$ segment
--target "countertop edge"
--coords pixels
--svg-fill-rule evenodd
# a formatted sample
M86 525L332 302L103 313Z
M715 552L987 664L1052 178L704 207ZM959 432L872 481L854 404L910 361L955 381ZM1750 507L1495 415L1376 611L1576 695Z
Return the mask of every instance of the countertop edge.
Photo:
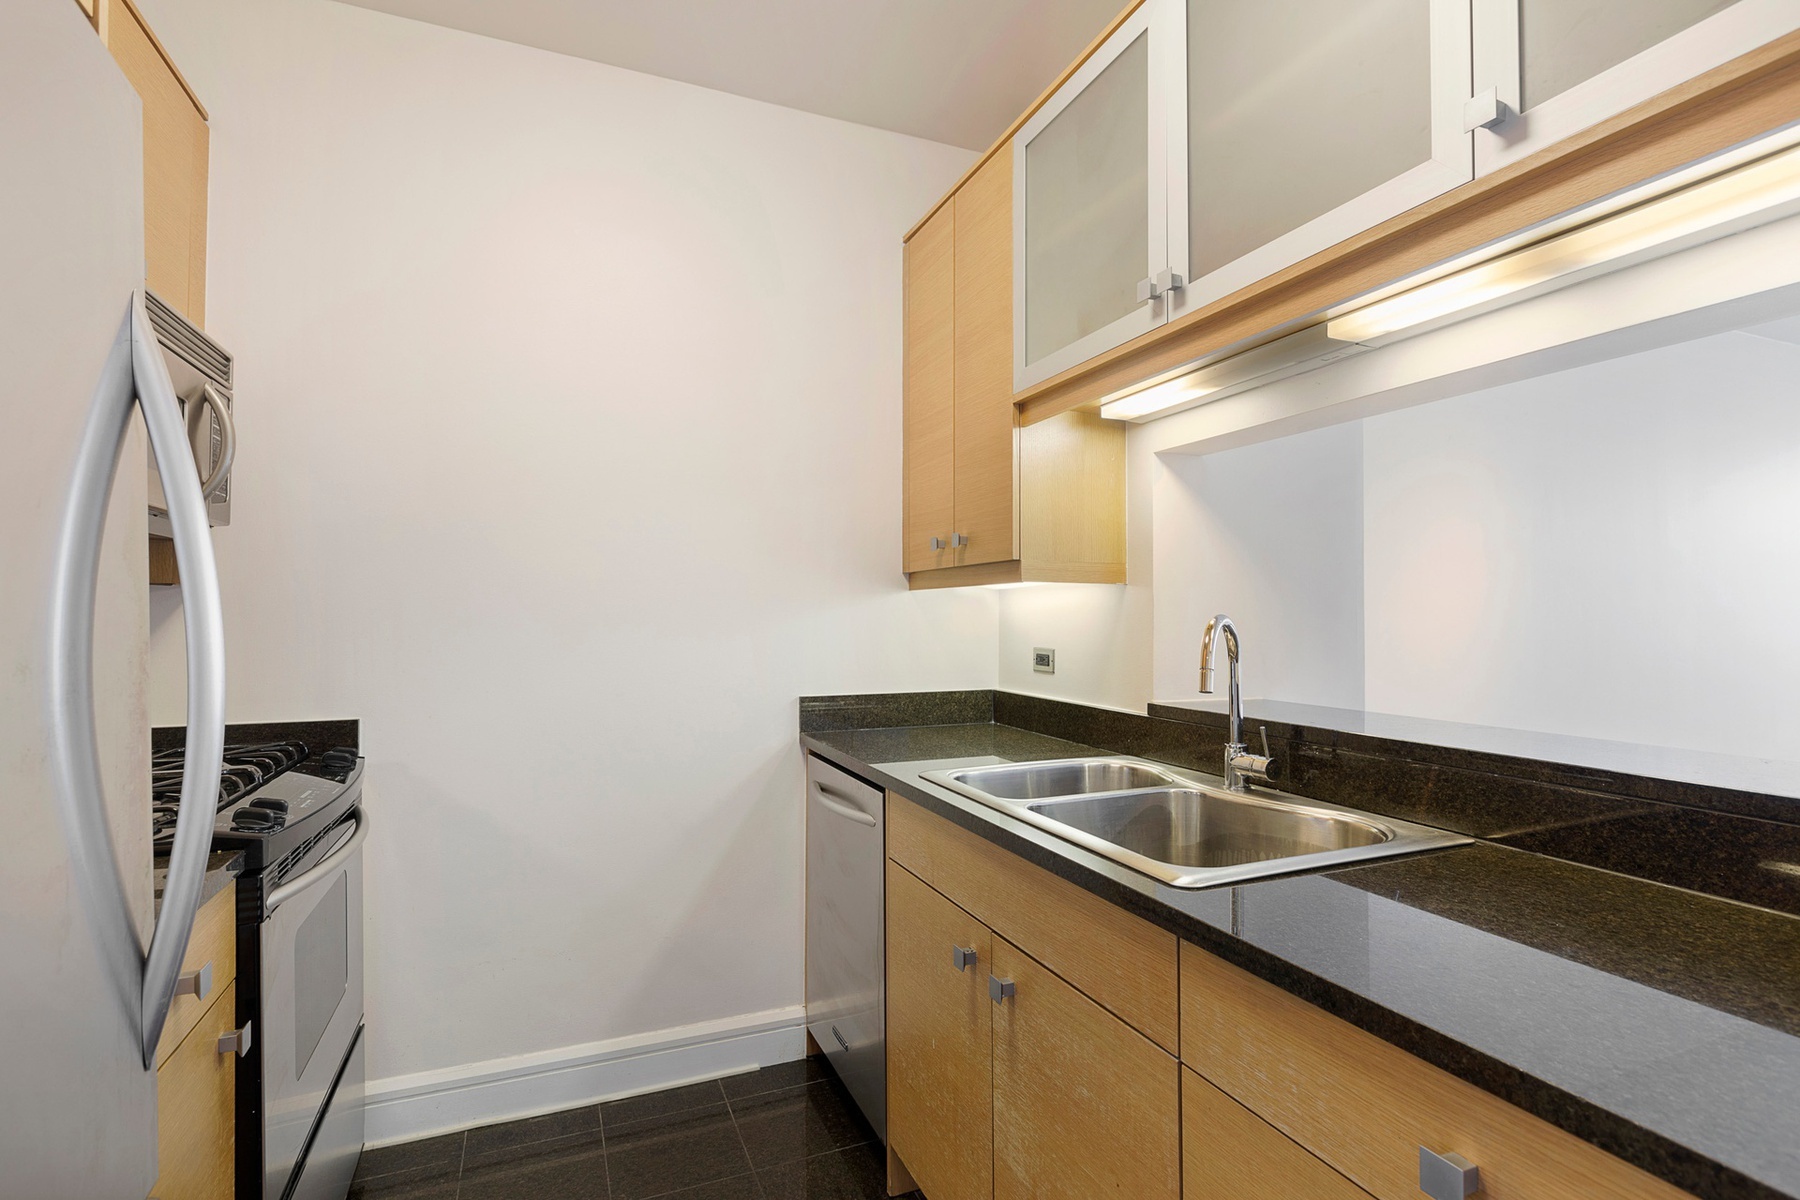
M1019 834L1002 823L1004 818L964 808L804 732L798 736L803 748L880 786L1123 909L1454 1076L1658 1178L1706 1200L1790 1200L1794 1198L1614 1112L1242 940L1225 931L1174 910L1085 866L1073 845L1067 850Z

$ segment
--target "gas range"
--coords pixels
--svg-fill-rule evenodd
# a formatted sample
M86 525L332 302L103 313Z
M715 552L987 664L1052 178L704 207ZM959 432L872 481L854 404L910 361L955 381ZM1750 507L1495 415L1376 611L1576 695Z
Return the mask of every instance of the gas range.
M358 803L363 764L355 749L339 746L316 753L304 742L291 740L238 743L225 746L212 843L216 849L240 849L246 854L245 872L255 872L292 854L335 824ZM183 774L183 749L173 748L157 753L152 760L152 834L155 853L167 854L173 840Z

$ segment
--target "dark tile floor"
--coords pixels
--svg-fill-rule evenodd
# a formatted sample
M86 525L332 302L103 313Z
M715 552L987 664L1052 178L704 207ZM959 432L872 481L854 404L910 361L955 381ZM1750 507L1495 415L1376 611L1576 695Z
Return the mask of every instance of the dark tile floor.
M649 1200L880 1200L884 1196L885 1151L829 1069L816 1060L802 1060L718 1080L364 1152L349 1200Z

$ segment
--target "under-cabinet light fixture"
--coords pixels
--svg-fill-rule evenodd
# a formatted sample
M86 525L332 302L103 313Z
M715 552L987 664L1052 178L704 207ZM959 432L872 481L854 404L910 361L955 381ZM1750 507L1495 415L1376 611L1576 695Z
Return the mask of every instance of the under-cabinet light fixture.
M1358 309L1327 322L1327 331L1334 339L1366 343L1451 318L1460 319L1503 302L1525 298L1523 293L1563 286L1587 276L1665 255L1800 211L1800 148L1793 148L1635 206L1589 224Z
M1557 222L1540 240L1496 254L1494 246L1468 256L1467 265L1439 267L1428 282L1328 316L1323 322L1242 352L1214 359L1188 372L1101 404L1102 417L1134 421L1211 401L1580 281L1584 278L1660 257L1800 212L1800 147L1786 130L1766 142L1788 147L1752 158L1762 147L1741 147L1727 159L1740 165L1720 170L1717 162L1645 185L1649 198L1616 197L1604 205L1605 215L1579 225L1576 213ZM1711 171L1690 184L1679 181L1703 170Z

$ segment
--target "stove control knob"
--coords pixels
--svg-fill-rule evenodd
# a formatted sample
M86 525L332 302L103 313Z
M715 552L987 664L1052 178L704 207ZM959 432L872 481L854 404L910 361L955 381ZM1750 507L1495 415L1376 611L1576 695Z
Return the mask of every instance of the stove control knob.
M284 815L288 812L289 806L287 801L270 798L263 798L249 801L248 809L263 810L280 815Z

